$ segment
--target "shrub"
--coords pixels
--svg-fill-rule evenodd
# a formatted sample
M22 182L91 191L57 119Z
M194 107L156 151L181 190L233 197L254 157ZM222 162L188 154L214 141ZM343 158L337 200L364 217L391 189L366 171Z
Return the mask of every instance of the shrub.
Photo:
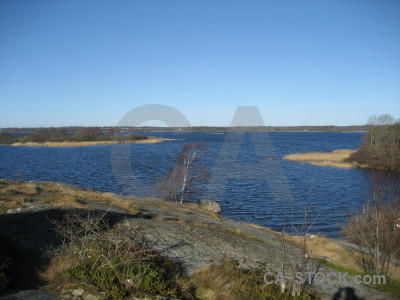
M136 295L159 295L173 297L178 297L182 294L176 280L179 270L171 261L164 258L158 254L145 249L137 245L118 242L116 243L104 240L105 241L94 241L89 244L88 254L83 262L67 270L65 276L70 279L87 282L98 287L105 293L108 298L116 299L120 299L132 293Z
M56 271L65 279L87 283L95 286L105 293L106 297L110 299L121 299L131 294L138 295L158 295L178 298L183 294L177 280L180 273L180 269L169 260L156 253L137 244L134 236L130 237L120 224L111 230L104 213L89 212L85 213L75 210L65 216L64 220L60 222L54 222L58 234L63 242L61 253L51 262L55 264L65 263L66 268L62 266L55 267L50 264L43 277L50 279L57 277Z

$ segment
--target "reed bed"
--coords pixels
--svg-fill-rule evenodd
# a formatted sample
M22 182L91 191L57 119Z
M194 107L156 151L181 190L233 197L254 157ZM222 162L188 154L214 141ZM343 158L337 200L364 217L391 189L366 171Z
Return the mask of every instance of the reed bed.
M343 149L339 149L332 152L320 152L298 153L290 154L283 157L283 160L286 160L300 162L306 162L314 165L327 166L342 168L351 168L356 166L351 163L343 162L343 160L349 157L355 150Z

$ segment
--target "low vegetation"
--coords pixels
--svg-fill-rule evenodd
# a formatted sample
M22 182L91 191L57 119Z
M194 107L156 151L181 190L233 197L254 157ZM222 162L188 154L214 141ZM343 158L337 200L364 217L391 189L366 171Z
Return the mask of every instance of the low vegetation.
M236 230L229 228L223 228L222 230L223 232L231 234L242 237L254 240L258 242L262 243L265 242L261 239L247 233L242 232L240 229L236 229Z
M102 131L101 128L94 127L80 129L73 132L67 132L67 130L62 128L42 128L36 129L25 135L16 135L6 132L0 133L0 144L10 145L41 146L78 146L102 144L130 143L147 140L149 138L140 134L121 134L120 130L115 128L111 128L107 131ZM154 139L149 139L153 141L154 143Z
M370 284L369 286L379 291L390 294L396 297L400 298L400 280L394 279L389 279L391 278L387 279L385 283L377 284ZM351 268L345 267L342 265L326 261L326 260L317 258L322 264L332 269L333 270L343 273L347 273L350 275L355 276L359 275L362 279L365 275L374 275L374 274L362 272L362 271L355 270Z
M159 295L177 298L182 297L184 293L177 281L180 269L169 260L162 257L157 253L141 246L136 242L137 235L130 233L119 225L112 229L105 217L105 213L72 211L61 221L54 222L55 229L63 243L62 248L58 255L53 258L46 270L42 273L42 277L48 282L57 282L66 285L70 283L84 283L94 286L103 293L107 299L123 299L129 295L144 296Z
M390 176L381 172L376 172L371 179L371 198L367 199L361 212L355 212L349 215L347 222L343 227L342 234L351 242L359 246L362 261L362 265L364 272L382 275L389 277L396 273L397 265L392 259L400 260L400 230L396 227L395 222L400 217L400 182L397 176Z
M346 149L339 149L332 152L320 152L298 153L290 154L283 157L284 161L285 160L300 162L306 162L314 165L329 166L343 168L351 168L357 166L353 163L347 162L344 161L355 151Z
M17 180L10 180L0 179L0 213L5 212L10 209L24 209L36 204L47 204L54 208L64 207L75 208L91 208L87 203L96 202L101 203L111 207L116 207L130 214L135 214L138 212L133 202L124 200L124 198L111 193L107 193L81 188L74 188L68 185L55 182L25 182Z
M54 222L55 229L63 243L61 251L53 258L47 267L42 273L42 278L51 286L64 286L76 284L86 284L94 290L102 291L106 299L124 299L133 295L137 297L152 296L163 296L182 299L206 299L210 300L225 299L247 300L254 299L319 299L318 295L310 289L301 296L292 296L288 293L282 293L278 285L274 284L268 285L263 282L264 268L247 270L241 269L235 261L227 259L216 265L202 269L189 278L182 275L179 268L172 261L161 256L156 252L139 245L140 233L125 230L124 225L117 225L112 228L104 218L104 214L93 212L72 211L61 221Z
M239 268L237 261L226 259L219 264L200 270L192 279L197 289L195 294L199 299L216 300L275 299L290 299L303 300L320 299L320 296L310 289L300 296L293 296L289 293L282 293L280 287L275 284L267 285L264 280L265 269L261 268L256 269L246 270ZM269 276L267 281L272 281L275 279Z

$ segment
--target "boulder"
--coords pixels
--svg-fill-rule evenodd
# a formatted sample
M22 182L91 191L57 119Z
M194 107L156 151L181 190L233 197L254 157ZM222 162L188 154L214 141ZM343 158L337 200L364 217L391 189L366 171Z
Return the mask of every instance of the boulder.
M219 204L216 202L212 200L201 200L199 203L199 207L205 210L213 212L213 213L217 213L221 212L221 208Z

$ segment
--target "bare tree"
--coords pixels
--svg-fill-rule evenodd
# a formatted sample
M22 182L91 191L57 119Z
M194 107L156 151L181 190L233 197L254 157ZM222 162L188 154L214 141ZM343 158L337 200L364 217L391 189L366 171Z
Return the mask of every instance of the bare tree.
M294 296L299 296L307 292L307 290L314 280L314 276L319 270L321 263L312 260L309 254L313 250L309 243L310 233L314 228L318 219L318 216L313 216L313 204L311 200L304 208L302 219L300 224L292 220L291 229L291 234L286 234L286 225L284 227L280 234L281 250L278 259L280 263L282 278L292 278L292 280L287 281L284 283L281 282L280 288L282 293L288 293ZM299 273L303 278L303 280L296 279ZM305 278L305 274L310 274L311 278ZM282 223L286 224L286 220Z
M177 157L174 165L167 174L156 187L161 197L167 200L183 203L188 198L190 194L196 192L196 184L204 182L206 178L207 171L202 162L202 158L207 150L207 146L202 142L197 143L192 143L184 145Z
M381 147L383 143L386 138L385 130L386 130L388 126L393 125L395 122L395 118L389 114L384 114L380 115L373 115L368 118L367 123L369 130L370 149Z
M399 258L400 254L400 230L396 228L395 221L400 217L400 204L399 191L400 185L398 180L389 177L382 172L378 172L373 177L371 186L372 190L371 198L367 200L361 213L353 214L348 217L348 223L343 227L342 232L349 240L359 246L362 254L362 263L366 272L371 272L388 276L394 271L396 264L391 263L392 258Z
M374 115L369 117L367 123L369 132L365 137L359 149L351 155L348 161L353 162L376 169L387 169L400 171L400 124L395 118L388 114L381 115Z

